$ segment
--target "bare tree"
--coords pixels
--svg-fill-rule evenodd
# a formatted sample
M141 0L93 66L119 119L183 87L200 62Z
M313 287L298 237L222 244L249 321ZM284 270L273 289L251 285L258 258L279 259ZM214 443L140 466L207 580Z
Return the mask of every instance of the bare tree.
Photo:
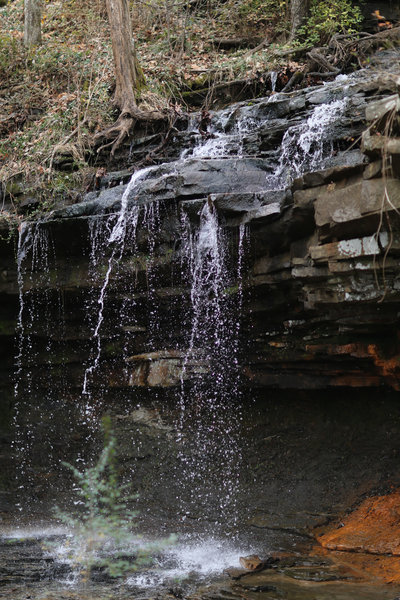
M132 35L131 19L128 0L107 0L106 3L111 36L116 82L114 101L115 106L120 109L122 113L134 113L137 108L135 96L135 91L144 84L144 79L143 74L138 62Z
M131 20L128 0L106 0L107 11L110 28L115 71L116 85L113 101L114 105L120 110L119 118L112 126L96 135L97 139L112 140L99 149L112 145L112 155L123 141L127 137L137 121L161 120L165 117L158 112L144 111L138 108L136 100L137 93L145 84L144 75L137 58L132 33Z
M296 36L298 30L304 22L309 12L309 8L310 0L291 0L290 9L291 7L291 25L290 40L293 40Z
M41 43L41 0L25 0L24 5L24 43L27 48L30 48Z

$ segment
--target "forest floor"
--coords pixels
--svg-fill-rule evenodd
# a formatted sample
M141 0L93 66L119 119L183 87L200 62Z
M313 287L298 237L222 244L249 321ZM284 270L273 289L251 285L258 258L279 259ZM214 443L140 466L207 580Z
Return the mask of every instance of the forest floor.
M112 105L114 77L110 35L104 0L79 3L74 0L45 1L43 9L42 22L42 45L27 51L23 44L23 0L13 0L0 9L0 194L3 199L2 211L18 209L19 197L33 195L41 200L40 210L46 209L56 198L82 188L84 180L94 169L90 159L94 135L115 121L116 113ZM257 18L257 11L242 14L236 9L235 0L228 0L217 8L207 2L141 0L135 3L132 16L134 39L139 60L146 78L146 86L139 99L141 108L180 112L201 107L209 109L229 82L252 87L248 94L267 95L272 88L271 72L275 73L278 89L282 89L293 73L306 69L305 50L298 42L291 48L284 44L288 35L289 15L283 13L264 21ZM73 156L73 168L67 172L57 169L56 156L59 151L69 153ZM227 99L236 100L228 92ZM306 84L318 82L315 78Z
M65 174L54 173L52 167L53 150L74 132L76 168L85 167L85 150L90 136L113 122L116 116L111 103L114 79L110 34L103 0L82 4L71 0L45 3L42 21L43 44L27 53L23 44L23 0L15 0L0 9L0 165L0 181L11 181L21 172L32 181L32 191L43 185L48 192L49 184L57 194L70 186ZM147 86L140 99L141 106L162 109L174 104L177 110L187 110L183 95L197 87L239 78L265 80L270 70L278 70L285 62L273 59L263 48L253 53L247 48L223 50L213 41L226 36L223 19L210 18L207 9L182 11L181 5L174 10L145 3L139 5L133 19L134 38L139 59L145 74ZM267 37L267 30L259 30L260 39ZM7 190L13 195L11 182ZM231 37L238 37L232 30Z

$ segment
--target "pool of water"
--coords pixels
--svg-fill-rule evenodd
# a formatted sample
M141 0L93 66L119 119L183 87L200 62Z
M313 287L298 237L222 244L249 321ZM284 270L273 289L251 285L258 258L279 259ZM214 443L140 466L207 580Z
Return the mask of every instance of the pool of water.
M230 600L395 600L400 594L400 586L384 584L325 556L313 555L310 550L277 553L273 562L263 571L251 573L242 569L238 558L255 553L266 559L268 550L228 538L194 535L186 535L155 553L150 563L139 567L122 578L112 579L100 568L93 568L89 578L70 557L70 549L74 542L72 533L55 525L28 527L21 527L4 526L0 532L0 597L15 600L120 600L136 599L145 600L155 599ZM138 542L156 547L155 541L132 536L132 554Z

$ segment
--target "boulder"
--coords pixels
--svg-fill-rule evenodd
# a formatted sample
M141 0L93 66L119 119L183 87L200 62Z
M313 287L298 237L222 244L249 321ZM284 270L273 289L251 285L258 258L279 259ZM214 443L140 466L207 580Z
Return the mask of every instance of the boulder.
M382 179L378 178L361 180L345 187L341 187L335 183L330 184L318 197L315 202L315 222L317 227L321 228L324 236L351 237L362 229L364 220L366 225L372 232L376 231L382 210L390 213L394 212L400 208L400 181L394 178Z

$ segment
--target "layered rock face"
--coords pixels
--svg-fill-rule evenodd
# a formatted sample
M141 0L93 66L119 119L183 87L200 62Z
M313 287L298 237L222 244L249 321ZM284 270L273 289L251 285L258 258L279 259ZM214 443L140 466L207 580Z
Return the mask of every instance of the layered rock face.
M298 388L323 388L331 386L374 387L385 385L398 389L399 365L398 311L399 293L398 254L399 248L397 209L400 198L400 182L392 176L381 177L373 174L373 169L381 170L381 160L375 163L346 168L335 168L307 175L294 182L292 212L299 218L303 218L303 228L316 223L309 237L296 240L279 248L279 253L258 258L252 269L251 285L270 296L268 304L253 300L255 319L261 340L248 369L249 378L263 385ZM282 240L288 232L282 231ZM290 220L291 227L296 217Z
M14 352L4 351L3 369L16 375L16 402L10 378L4 386L5 406L17 405L15 445L25 449L18 459L35 495L41 499L65 472L54 475L60 458L85 454L95 438L91 425L104 411L112 411L120 441L124 476L129 477L134 463L143 504L176 513L176 497L193 503L193 490L183 490L176 467L183 443L192 451L197 440L203 440L203 471L217 489L221 456L198 435L198 423L213 423L213 443L222 436L209 409L200 400L204 391L222 386L225 401L214 401L213 411L220 416L230 412L241 427L230 429L235 450L252 467L240 473L243 491L238 504L247 511L256 473L259 487L250 507L250 526L266 529L280 493L285 494L285 513L302 511L301 527L318 507L330 508L324 500L329 493L338 504L358 486L368 487L364 469L352 483L337 463L330 468L339 484L322 481L325 464L320 461L306 482L293 476L293 457L299 455L293 416L301 410L291 396L292 414L282 414L268 404L274 390L380 389L383 395L399 388L400 362L398 315L400 308L400 221L400 194L396 73L382 73L372 71L309 90L239 104L213 116L209 139L201 140L194 123L176 137L187 141L186 156L139 173L129 186L123 172L107 178L109 188L89 194L81 203L56 210L43 221L23 228L15 251L6 239L2 243L3 347L10 347L16 321L19 327ZM266 427L279 439L283 422L290 431L289 454L283 453L276 471L268 471L269 444L264 441ZM319 433L307 447L311 458L325 433L325 408L318 408L318 395L310 395ZM328 418L341 445L343 441L337 415ZM380 483L379 464L369 478L369 485ZM296 501L283 491L290 485L297 489ZM372 126L360 145L360 137L367 127L366 112ZM336 446L327 450L328 458L343 451ZM4 425L4 442L10 441L10 426ZM365 465L376 450L367 447ZM395 52L388 52L386 60L394 64ZM388 427L385 420L380 429L379 441ZM10 454L4 454L4 465L10 465ZM386 130L388 143L379 144ZM395 470L390 456L388 472Z
M179 364L185 351L185 317L190 284L187 274L179 273L182 250L181 214L196 228L201 210L208 197L219 215L230 254L230 293L234 295L239 289L234 266L238 256L239 228L244 228L244 266L239 281L243 299L240 368L247 385L286 389L324 389L328 387L398 387L400 363L398 329L400 277L398 266L400 243L398 211L400 200L398 121L398 96L389 96L396 86L396 74L370 74L329 86L240 105L214 116L214 137L188 153L187 159L151 168L126 196L127 207L142 205L145 212L157 211L157 217L147 217L137 238L135 255L125 246L117 276L111 273L112 289L122 286L135 272L138 282L134 292L139 313L149 311L145 288L151 271L151 294L160 306L160 341L149 343L152 333L145 327L130 336L131 356L128 361L129 377L114 372L112 382L150 387L178 385ZM56 212L45 225L52 233L56 247L73 231L74 238L90 219L104 221L118 209L125 185L89 195L85 202ZM55 285L70 291L103 284L101 277L95 282L88 282L86 264L64 266L65 247L55 251L61 258ZM362 153L356 148L368 123L371 128L363 135ZM120 300L111 299L112 290L107 299L115 311ZM283 186L290 175L295 177L290 187ZM385 138L385 127L391 119L391 128Z

